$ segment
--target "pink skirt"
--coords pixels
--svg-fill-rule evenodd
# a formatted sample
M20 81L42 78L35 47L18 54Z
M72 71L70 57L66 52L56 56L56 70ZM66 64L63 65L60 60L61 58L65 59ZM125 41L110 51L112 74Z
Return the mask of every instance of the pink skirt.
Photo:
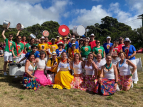
M83 81L83 77L82 76L80 77L74 77L74 78L71 84L71 88L80 89L81 89L81 84Z
M52 83L50 79L47 79L47 78L44 73L44 70L36 70L34 76L39 79L40 83L40 85L44 86L48 85L52 85Z
M85 75L84 81L81 83L81 90L86 91L93 91L94 90L96 85L95 84L95 76L91 76Z

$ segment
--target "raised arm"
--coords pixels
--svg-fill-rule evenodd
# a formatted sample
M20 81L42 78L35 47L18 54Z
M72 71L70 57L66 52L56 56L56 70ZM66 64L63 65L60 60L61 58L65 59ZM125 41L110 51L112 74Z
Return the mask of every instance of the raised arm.
M6 39L5 34L5 28L2 33L3 39L5 40Z
M20 32L20 30L18 31L16 36L18 36Z

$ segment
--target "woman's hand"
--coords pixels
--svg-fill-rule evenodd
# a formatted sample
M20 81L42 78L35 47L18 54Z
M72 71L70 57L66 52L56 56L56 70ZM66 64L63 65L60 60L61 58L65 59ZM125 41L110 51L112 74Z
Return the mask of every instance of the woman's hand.
M116 90L117 87L117 83L116 82L114 86Z
M101 76L98 80L98 81L101 85L102 80Z

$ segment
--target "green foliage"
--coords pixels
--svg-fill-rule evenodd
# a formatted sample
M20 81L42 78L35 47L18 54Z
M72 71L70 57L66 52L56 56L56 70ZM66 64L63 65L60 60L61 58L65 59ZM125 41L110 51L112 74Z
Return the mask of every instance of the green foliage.
M102 43L106 42L106 38L107 36L111 36L113 42L114 39L118 39L120 36L124 38L127 37L129 37L131 40L133 45L138 49L142 47L143 47L143 28L139 28L134 30L132 30L130 26L126 25L123 23L118 22L118 20L117 19L112 17L107 16L101 19L101 24L97 23L93 24L95 25L87 26L88 31L87 34L88 37L91 33L94 33L95 35L95 39L97 39L101 41L101 43ZM58 22L52 21L47 21L42 24L41 25L37 24L30 26L21 31L20 34L22 36L24 35L28 37L30 34L31 33L35 34L38 37L36 38L40 38L42 36L42 32L45 30L49 31L49 39L54 38L58 35L58 29L60 25L59 26ZM15 41L17 30L15 28L11 28L11 31L7 30L5 34L7 38L10 35L8 34L12 34L14 35L14 39ZM1 24L0 27L0 32L2 32L3 28ZM0 42L3 41L4 41L1 35L0 37ZM70 30L70 33L72 33L72 30Z

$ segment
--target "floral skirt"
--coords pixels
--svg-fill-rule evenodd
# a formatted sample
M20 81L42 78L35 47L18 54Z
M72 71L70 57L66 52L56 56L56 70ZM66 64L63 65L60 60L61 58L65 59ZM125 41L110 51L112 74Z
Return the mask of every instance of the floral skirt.
M92 76L86 75L83 82L81 84L81 90L88 91L93 91L95 88L95 83L94 79L95 81L95 76Z
M132 77L128 75L123 76L119 75L118 79L118 83L120 87L121 85L122 89L124 88L128 88L128 90L131 86L132 82Z
M24 87L26 87L28 89L32 89L37 90L40 85L39 79L35 78L32 78L27 75L27 73L24 73L23 77L23 81L22 82Z
M72 81L74 78L75 77L71 75L69 71L60 71L56 74L54 82L56 83L53 85L53 88L63 89L64 88L69 89L72 87L70 85Z
M99 94L106 95L104 96L109 95L111 95L115 93L116 92L115 83L115 79L109 79L103 78L100 85L97 81L97 79L95 80L95 84L96 86L93 92Z
M50 79L47 79L47 78L44 73L44 70L36 70L34 76L39 79L40 83L40 85L44 86L48 85L52 85L52 83Z
M83 77L81 76L79 77L74 77L74 78L71 84L71 88L81 89L81 84L83 81Z

